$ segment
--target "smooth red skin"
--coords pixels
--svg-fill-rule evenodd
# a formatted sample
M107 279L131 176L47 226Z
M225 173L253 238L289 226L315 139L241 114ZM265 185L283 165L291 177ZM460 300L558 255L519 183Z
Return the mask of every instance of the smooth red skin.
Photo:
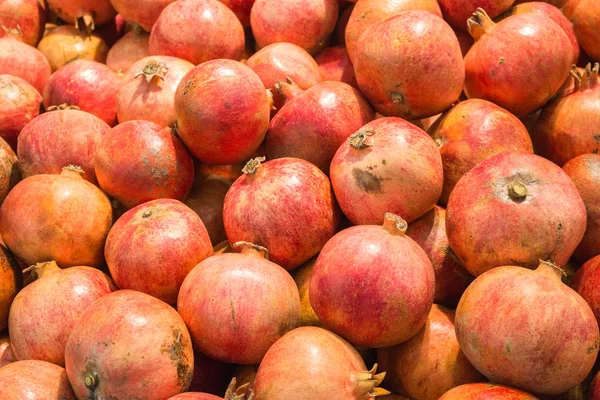
M164 8L176 0L143 0L142 2L135 0L110 0L111 4L120 15L125 19L141 26L145 31L150 32Z
M255 0L250 17L253 36L259 49L277 42L288 42L298 45L310 53L315 54L325 47L330 36L333 32L337 21L339 8L336 0L311 0L280 2L275 2L268 0Z
M2 387L2 396L8 399L32 399L65 400L77 400L69 383L65 369L59 366L48 362L35 360L28 360L24 361L19 361L8 364L0 369L0 387Z
M139 32L131 31L126 34L112 46L107 55L106 62L107 66L116 72L125 72L136 62L148 56L149 56L149 34L145 32Z
M68 340L65 353L66 369L72 386L79 399L88 397L129 399L138 397L150 400L162 400L185 391L191 383L194 359L190 336L182 319L172 307L161 301L146 294L130 290L120 290L103 297L94 304L75 325ZM98 386L91 392L84 384L85 376L91 373L97 375Z
M17 359L31 359L47 361L61 366L65 366L64 352L69 335L78 320L93 302L116 289L110 278L98 269L87 267L72 267L45 275L24 288L14 299L9 318L9 329L12 349Z
M104 135L110 131L110 126L99 118L84 111L68 109L69 110L57 110L43 114L37 117L22 130L19 139L17 150L19 161L19 167L24 178L34 175L43 174L60 174L63 167L70 165L76 165L84 169L83 178L92 183L97 184L94 168L94 156L99 143Z
M3 336L5 337L0 337L0 368L6 365L17 361L12 350L10 342L8 336Z
M245 41L243 27L233 12L223 4L216 0L182 0L169 4L163 11L153 27L150 36L149 48L151 55L169 55L187 60L196 65L215 59L240 59L244 50Z
M346 83L358 89L358 85L356 81L354 69L345 46L341 45L324 49L315 59L319 67L324 82L325 81L337 81Z
M571 284L572 288L578 292L585 300L589 305L593 311L598 321L600 321L600 254L586 261L576 273Z
M339 209L332 191L331 184L326 175L309 162L294 158L282 158L270 161L260 166L254 175L245 175L236 180L229 190L225 198L223 212L225 229L230 243L245 241L264 246L270 251L270 260L288 270L297 268L319 252L336 231L340 218Z
M600 60L600 45L597 39L597 32L600 26L600 4L593 0L572 0L565 8L565 14L572 22L575 33L579 43L585 52L593 59L597 61ZM569 6L569 11L566 10Z
M197 392L208 393L218 395L225 393L228 386L231 381L234 365L220 362L205 355L198 351L194 351L194 369L192 381L188 391L193 392ZM242 383L238 381L238 388Z
M455 308L464 291L474 279L468 272L453 253L450 247L446 233L445 221L446 211L438 205L408 226L407 235L417 243L425 252L431 261L434 269L435 277L435 293L434 302L451 308Z
M293 279L284 269L256 254L244 254L228 253L212 257L198 264L189 274L183 283L177 302L178 311L190 330L195 348L218 361L240 364L258 364L272 345L287 332L296 327L300 313L300 301L298 291Z
M476 41L465 58L465 92L468 98L481 98L492 102L521 118L542 107L559 89L567 77L572 63L572 48L570 40L562 28L549 19L537 14L526 13L512 16L500 22Z
M178 134L192 154L203 162L228 165L248 160L251 154L258 149L264 138L269 123L270 105L266 90L258 76L249 68L240 62L220 59L204 63L191 70L182 80L175 94L175 109L177 116Z
M409 10L420 10L427 11L441 17L442 15L440 8L436 0L362 0L355 5L345 30L345 44L352 62L356 62L356 45L361 35L371 26L379 22Z
M213 255L212 245L204 224L195 213L181 202L170 199L159 199L142 204L128 211L115 223L108 236L105 249L105 256L112 277L121 289L132 289L149 294L169 304L175 304L180 287L188 273L200 262Z
M572 289L562 283L560 272L549 265L542 264L534 271L514 266L506 266L490 270L476 279L464 293L457 308L455 320L456 335L462 351L476 368L494 382L518 387L531 392L547 394L560 394L582 382L592 369L598 353L599 333L595 316L585 300Z
M600 400L600 380L599 375L600 377L600 371L594 378L591 385L590 390L588 394L589 398L589 400Z
M64 21L72 25L74 24L77 18L81 18L86 13L92 14L96 27L107 23L114 19L117 13L112 6L110 0L47 0L48 5L53 12Z
M456 28L467 30L467 20L472 17L474 12L479 8L483 8L491 18L494 18L510 8L516 0L438 0L442 12L445 20L451 25Z
M112 207L109 199L102 191L73 172L66 174L64 172L60 175L36 175L23 180L13 188L0 208L0 232L7 246L17 257L28 265L54 260L63 268L81 265L96 267L104 263L103 247L112 223Z
M494 155L505 151L533 153L533 145L527 129L519 119L509 112L494 104L485 100L477 99L471 99L459 103L444 114L430 127L429 132L438 145L444 167L444 186L440 202L446 204L450 195L456 184L462 176L482 161Z
M453 28L453 30L459 42L459 43L463 57L464 59L468 53L468 52L474 43L474 40L472 36L467 32L463 30L455 28Z
M223 400L223 398L211 394L203 393L191 392L187 392L189 393L183 393L169 398L168 400Z
M443 179L442 160L435 144L425 132L410 123L399 118L381 118L373 121L361 128L362 131L375 131L372 136L373 146L368 148L353 149L347 141L340 146L331 163L330 174L336 197L344 214L354 225L369 224L382 224L386 212L391 212L399 215L408 222L415 220L432 209L437 202L442 191Z
M105 65L94 61L84 60L76 60L65 65L57 70L49 79L43 91L44 105L47 108L51 106L65 104L77 106L82 110L95 115L111 126L117 125L116 104L116 99L119 88L123 80L112 70Z
M39 115L43 99L39 92L30 84L25 80L15 76L9 75L0 75L0 137L5 140L14 148L16 148L18 138L23 128L33 119Z
M8 325L9 312L14 299L23 285L23 281L21 271L17 262L8 249L3 244L0 248L0 332L5 330Z
M354 63L356 78L362 92L378 112L386 116L395 116L410 120L426 118L444 111L454 103L462 93L465 76L465 68L460 45L450 26L439 17L427 11L413 10L407 11L372 25L364 31L356 43L355 56L351 57Z
M192 63L175 57L165 56L149 56L134 63L125 74L125 80L118 92L116 102L116 110L118 119L120 123L132 120L147 120L162 126L172 126L176 120L174 101L175 101L175 93L180 82L187 73L195 67ZM140 72L149 62L164 63L168 70L164 80L157 77L153 78L149 84L143 74L135 79L135 75Z
M6 74L15 76L23 79L29 83L41 94L51 74L51 68L47 59L40 51L35 48L12 38L7 37L5 38L0 38L0 74Z
M473 383L459 386L445 393L439 400L538 400L538 398L520 390L492 383Z
M323 82L289 99L271 120L265 140L267 157L269 160L285 157L294 157L306 160L315 165L327 174L332 160L338 149L349 137L363 126L374 119L374 111L360 92L349 85L341 82Z
M221 2L233 11L240 21L243 27L245 28L250 26L250 18L251 10L254 4L255 0L218 0Z
M13 30L18 28L23 42L33 46L37 45L42 36L47 16L47 10L44 3L37 0L5 0L0 5L0 26ZM5 29L0 29L0 37L4 37L7 34Z
M356 4L347 2L347 6L340 13L333 36L333 42L339 45L346 46L345 37L345 32L350 18L353 10Z
M97 149L95 157L95 172L101 188L110 196L116 199L128 209L148 201L163 198L170 198L184 201L192 186L194 177L194 164L193 160L182 143L169 129L148 121L127 121L117 126L104 135Z

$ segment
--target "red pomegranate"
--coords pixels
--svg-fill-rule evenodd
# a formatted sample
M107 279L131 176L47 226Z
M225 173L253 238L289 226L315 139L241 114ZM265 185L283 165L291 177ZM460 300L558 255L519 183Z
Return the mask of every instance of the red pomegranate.
M319 252L336 231L340 219L338 207L329 180L325 174L312 164L304 160L293 158L281 158L261 164L265 157L249 160L244 169L245 175L236 180L225 197L223 215L226 232L230 243L245 241L261 245L269 249L271 261L290 271L301 265Z
M242 24L244 28L249 27L250 25L250 18L251 10L255 0L219 0L234 12Z
M468 98L480 98L491 101L519 117L532 113L543 106L558 90L567 78L573 55L571 42L562 28L550 19L534 13L529 13L514 15L495 24L483 9L479 9L468 22L470 34L475 38L475 43L465 58L466 77L465 82L465 92Z
M91 114L75 109L67 109L48 112L37 117L22 130L18 144L19 167L24 178L39 174L59 174L66 165L79 165L83 170L83 178L92 183L97 184L94 168L94 156L99 143L104 135L110 131L110 127L99 118Z
M324 81L337 81L346 83L358 89L354 69L345 46L337 46L324 49L315 59L319 67L322 77Z
M479 99L472 99L459 103L448 111L430 127L429 133L435 141L441 154L444 168L444 185L440 203L446 204L450 194L461 177L479 163L493 155L506 151L533 153L533 147L528 131L521 121L508 111L488 101Z
M158 19L161 13L169 4L174 2L176 0L145 0L141 1L131 0L110 0L111 4L119 14L123 16L123 18L138 25L149 33Z
M490 17L494 18L510 8L516 0L438 0L440 7L445 19L452 26L460 29L467 30L467 22L473 15L479 7L484 8Z
M49 61L53 72L64 65L75 60L86 60L104 63L106 60L109 48L104 40L96 33L89 35L80 31L71 25L64 25L52 29L39 43L38 48Z
M460 45L450 26L435 14L421 10L413 10L404 12L374 24L365 30L357 41L353 60L358 84L361 90L377 111L385 116L396 116L411 120L429 117L444 111L458 99L463 89L465 70Z
M576 273L571 285L586 301L592 309L598 321L600 321L600 292L598 291L600 280L600 254L588 260Z
M97 267L104 263L103 248L113 220L111 203L105 194L92 184L82 178L83 171L78 167L71 166L63 169L62 173L58 175L43 174L29 177L17 184L6 198L0 209L0 233L7 246L17 257L28 265L53 260L63 268L82 265Z
M298 322L298 326L317 326L322 327L322 324L315 312L310 302L309 289L311 276L313 272L317 257L314 257L294 272L294 279L298 288L300 297L301 307L300 318Z
M151 55L166 55L181 58L189 61L196 65L215 59L232 59L239 60L243 54L245 41L243 27L233 12L217 0L181 0L169 4L163 11L153 27L150 36L149 48Z
M2 396L7 399L48 399L71 400L77 400L69 383L67 375L64 368L48 362L36 360L24 360L14 362L5 366L0 369L0 387L2 387Z
M66 370L71 384L78 398L117 398L121 399L142 398L149 400L161 400L180 393L188 388L192 378L194 359L191 341L187 328L178 313L169 305L149 295L131 290L121 290L104 296L93 304L75 325L69 337L65 352Z
M191 70L181 81L175 95L175 109L177 116L178 134L194 156L205 162L217 164L233 164L247 160L262 142L268 127L271 103L268 94L258 76L249 68L240 62L221 59L204 63Z
M0 339L0 368L6 365L17 361L12 350L9 338L8 336L2 336Z
M538 398L520 390L492 383L472 383L456 387L445 393L439 400L538 400Z
M17 359L30 359L47 361L61 366L65 365L65 347L70 333L78 319L83 315L93 302L116 289L111 279L98 269L87 267L74 267L61 270L54 261L34 265L32 273L37 280L27 286L17 294L10 309L9 322L9 330L12 349Z
M459 43L463 57L464 59L468 53L468 52L474 43L474 40L472 36L467 32L463 30L457 28L453 28L453 30L459 42Z
M371 225L355 226L344 230L334 236L324 247L318 257L311 276L309 289L311 306L325 327L337 333L354 345L375 348L392 346L403 342L414 336L424 325L433 302L435 288L434 273L431 262L423 250L406 235L407 224L403 219L391 213L386 213L383 227Z
M207 356L198 351L194 351L194 369L192 381L188 391L193 392L203 392L215 395L220 395L225 392L230 384L235 365L222 363Z
M461 348L471 363L491 381L518 387L535 393L559 394L582 382L591 370L597 357L600 340L598 325L592 311L584 299L573 290L561 282L563 270L548 262L541 262L535 271L515 266L506 266L492 269L479 277L467 288L457 307L455 321L456 335Z
M237 242L233 247L241 250L241 254L230 253L214 256L198 264L186 277L177 300L178 311L189 328L196 348L210 357L223 362L242 364L258 364L271 346L288 331L296 327L300 313L300 302L297 288L293 279L284 269L268 260L268 249L245 242Z
M597 32L600 26L600 3L594 0L570 0L565 5L563 11L572 23L578 41L585 52L593 59L597 61L600 60L600 45L597 39Z
M470 273L477 276L495 267L506 265L516 265L535 269L540 259L553 262L560 266L566 263L583 237L586 227L586 217L585 206L572 180L558 166L543 158L533 154L504 152L481 162L461 179L455 187L448 202L446 220L447 235L452 250Z
M591 384L590 389L588 394L589 396L589 400L596 400L600 399L600 371L594 378Z
M2 244L0 247L0 331L3 331L7 328L8 324L9 311L15 297L23 285L21 270L11 252ZM0 362L2 359L0 356Z
M346 46L345 36L345 32L350 18L355 5L354 3L346 2L347 6L340 13L334 32L332 41L336 44ZM340 5L340 10L342 9Z
M425 132L401 118L381 118L368 123L350 137L348 141L342 144L332 160L330 174L336 197L343 212L353 224L382 224L385 212L392 212L399 215L409 223L431 210L438 200L442 191L443 179L442 160L434 142Z
M117 41L108 52L106 60L106 65L116 72L126 72L136 62L148 56L149 56L149 34L139 29L133 29Z
M271 44L279 42L288 42L298 45L310 53L315 54L325 47L330 36L333 32L337 21L339 8L336 0L308 0L300 2L287 0L282 2L276 2L268 0L255 0L250 17L253 36L259 49Z
M43 1L35 0L12 0L0 2L0 37L5 37L10 30L17 30L23 42L36 47L43 34L47 15L46 5Z
M114 20L117 13L113 8L110 0L46 0L51 11L64 21L79 28L81 24L85 27L88 33L94 30L98 26L106 24Z
M351 345L335 334L317 327L300 327L289 332L276 342L269 350L260 365L254 385L255 400L310 400L319 399L342 400L367 400L377 396L389 394L387 390L377 387L385 377L385 371L376 375L377 365L368 371L360 355Z
M0 137L10 144L14 148L16 148L18 138L23 128L34 118L39 115L42 105L43 99L41 95L32 85L22 78L10 75L0 75L0 86L2 89L0 92Z
M339 147L350 136L366 124L374 119L374 112L360 92L349 85L341 82L323 82L303 91L290 81L277 84L279 92L286 99L286 103L277 113L271 121L265 140L267 159L273 159L287 157L295 157L309 161L328 174L330 163ZM296 93L290 98L286 98L289 92Z
M0 74L6 74L21 78L29 83L41 94L52 72L49 63L44 54L35 48L10 37L0 38Z

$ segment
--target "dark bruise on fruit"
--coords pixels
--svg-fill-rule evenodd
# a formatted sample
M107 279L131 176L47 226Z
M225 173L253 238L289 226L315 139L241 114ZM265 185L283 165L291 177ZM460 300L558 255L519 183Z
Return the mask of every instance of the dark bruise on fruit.
M355 180L356 185L362 190L367 193L372 194L379 194L383 193L382 179L373 174L373 173L356 168L352 169L352 174Z
M177 370L178 385L183 388L188 388L192 380L193 370L187 356L184 351L189 345L183 338L183 333L181 329L177 328L172 329L174 340L171 344L164 344L161 348L161 352L168 353L173 363Z

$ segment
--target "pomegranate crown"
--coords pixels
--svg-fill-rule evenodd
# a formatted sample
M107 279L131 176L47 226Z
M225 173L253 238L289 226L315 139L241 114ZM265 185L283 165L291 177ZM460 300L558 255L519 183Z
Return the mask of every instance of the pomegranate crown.
M230 383L224 396L224 400L253 400L254 396L253 392L250 388L250 384L248 383L241 386L237 387L237 381L235 376Z
M591 89L595 87L597 83L600 70L600 63L595 63L592 68L592 63L588 63L582 73L576 65L573 65L570 71L570 75L574 80L575 87L575 91Z

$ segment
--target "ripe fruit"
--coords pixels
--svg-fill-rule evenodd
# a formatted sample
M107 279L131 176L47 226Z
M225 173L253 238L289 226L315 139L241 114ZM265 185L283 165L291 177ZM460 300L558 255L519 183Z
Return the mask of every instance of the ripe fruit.
M112 46L108 52L106 60L106 65L116 72L126 72L136 62L148 56L149 56L149 34L139 29L133 29L132 31L127 33Z
M323 327L310 302L309 290L310 280L316 261L316 257L314 257L294 272L294 279L298 288L300 297L301 307L300 318L298 322L298 326L316 326Z
M256 0L219 0L234 12L242 24L244 28L249 27L250 25L250 18L251 10L255 1Z
M35 360L25 360L11 363L5 366L0 369L0 387L2 387L2 396L8 399L21 399L25 398L34 399L46 399L77 400L70 385L64 368L48 362Z
M52 72L48 61L44 55L37 49L11 37L0 38L0 74L9 74L21 78L29 83L41 94Z
M24 127L34 118L39 115L43 99L39 92L29 83L25 80L15 76L9 75L0 75L0 86L2 89L0 92L0 137L10 144L15 149L17 144L17 139Z
M446 21L454 27L466 30L468 19L472 17L474 12L480 7L485 8L490 17L494 18L502 13L511 7L515 0L438 0L442 12Z
M600 254L590 259L582 265L575 275L571 285L585 300L588 303L595 315L597 320L600 321L600 296L598 283L600 280Z
M116 13L111 4L110 0L96 0L92 1L86 0L47 0L48 5L53 12L64 21L78 28L80 23L83 23L88 33L94 30L98 26L108 23L115 18Z
M7 248L0 244L0 331L4 331L7 327L10 307L15 297L23 285L21 271L14 257ZM4 359L0 356L0 362Z
M111 4L119 14L123 16L126 20L131 21L138 25L149 33L158 19L161 13L169 4L174 2L176 0L144 0L140 2L133 0L110 0Z
M11 0L0 3L0 32L0 38L10 34L9 31L13 30L17 30L23 42L32 46L36 46L41 38L43 33L47 15L47 9L45 3L38 0Z
M509 387L491 383L473 383L459 386L445 393L439 400L522 400L538 400L538 398L520 390Z
M109 49L106 43L101 36L95 33L88 35L70 25L62 25L51 30L39 43L38 48L46 57L50 63L53 72L57 70L64 65L75 60L87 60L105 63Z
M327 48L322 51L316 56L315 60L319 66L322 77L324 81L337 81L346 83L354 88L358 89L354 69L345 46L336 46Z
M594 60L600 60L600 45L597 40L597 31L600 24L600 3L593 0L581 0L577 1L571 0L564 7L566 16L572 21L573 27L579 43L585 52Z

